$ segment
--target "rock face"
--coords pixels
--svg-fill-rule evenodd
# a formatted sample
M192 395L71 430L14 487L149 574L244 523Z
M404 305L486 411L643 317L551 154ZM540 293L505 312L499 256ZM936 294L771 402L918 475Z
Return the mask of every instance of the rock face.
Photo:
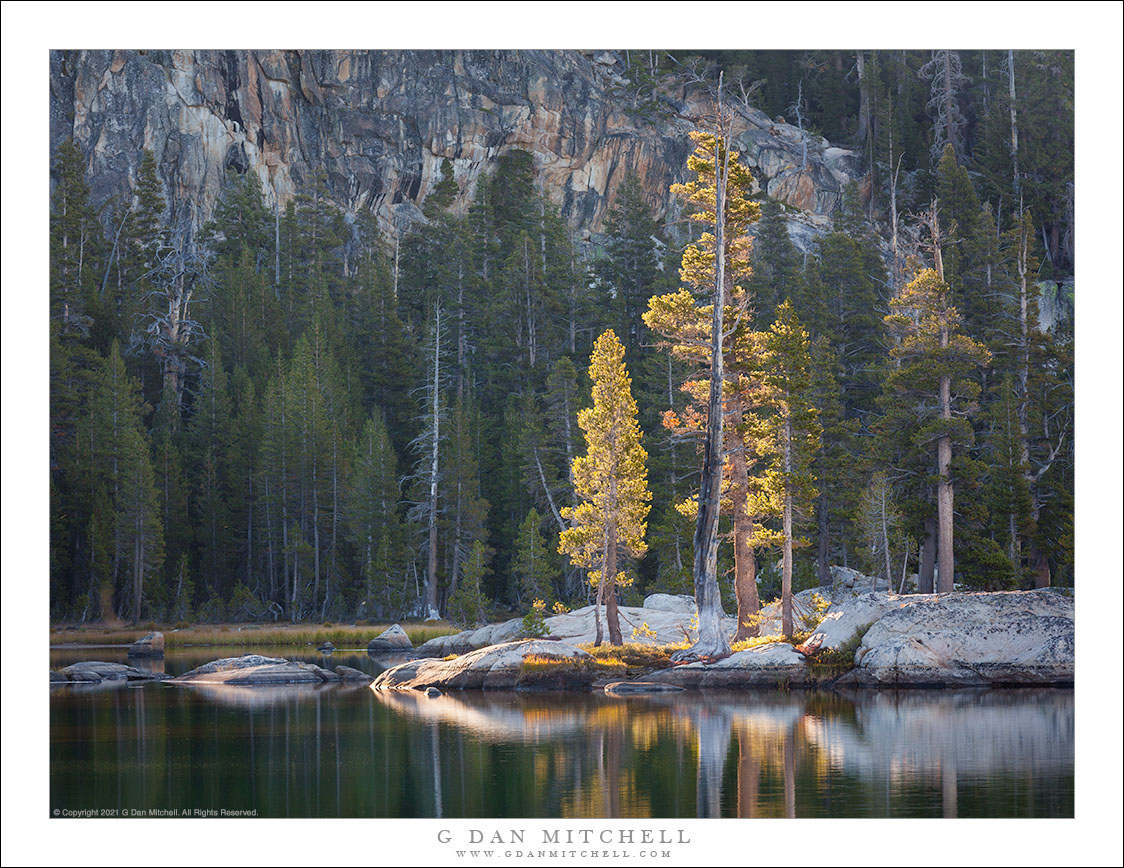
M406 631L399 625L395 624L370 641L367 649L369 654L376 653L396 653L414 649L412 643Z
M524 640L487 647L449 660L427 659L406 662L380 673L372 683L373 688L421 689L429 688L450 689L511 689L520 686L524 660L528 657L548 657L556 660L578 662L591 658L586 652L561 642L546 640ZM574 673L574 667L559 667L564 668L568 678L566 684L540 685L552 687L588 687L592 680L592 672Z
M164 635L160 632L150 632L133 643L128 649L127 656L138 658L164 658Z
M804 656L799 653L789 644L779 642L759 646L735 653L723 660L711 664L693 663L655 672L648 677L650 681L690 688L713 687L760 687L781 685L798 686L807 683L807 669Z
M282 658L271 658L252 654L234 658L225 658L210 662L173 679L175 683L254 685L337 682L342 679L340 675L313 664L293 661Z
M823 590L818 588L803 591L793 594L793 620L794 630L799 631L806 629L819 616L813 605L813 596L818 595L823 596ZM778 600L761 606L758 636L764 636L781 635L782 623L781 602ZM828 593L825 601L831 598Z
M883 591L859 595L841 593L832 604L810 637L801 647L811 650L838 649L852 640L858 632L864 630L893 610L916 604L920 597L891 595Z
M619 607L622 634L625 641L643 644L666 644L682 642L689 635L693 638L694 602L689 611L671 611L658 608ZM524 627L521 618L430 640L418 648L418 653L427 656L442 656L452 653L462 653L495 644L512 641L523 636ZM561 640L573 645L592 643L596 638L594 607L588 606L568 613L547 618L544 622L550 638ZM735 630L735 619L726 619L727 632L732 636ZM674 600L679 598L666 595L654 595ZM604 628L604 609L601 620Z
M156 673L139 669L124 664L107 662L90 661L72 664L60 670L51 671L51 684L72 683L100 683L108 681L147 681L164 680L172 677L164 673Z
M1050 590L1028 592L956 593L898 599L912 601L887 613L868 630L856 654L856 668L844 676L839 683L860 686L958 686L1011 684L1072 684L1074 675L1074 599Z
M658 111L640 116L620 96L624 54L568 51L52 51L50 57L50 147L72 137L88 159L93 203L128 194L144 148L154 151L174 220L199 224L210 215L228 169L258 176L269 205L284 204L322 173L331 198L347 213L371 210L386 228L422 218L419 208L441 177L442 160L450 160L459 191L454 207L464 213L492 159L515 148L531 152L538 181L573 226L599 233L618 185L631 169L663 211L670 206L669 184L682 179L691 145L687 134L705 108L702 94L680 88L660 95ZM732 128L743 158L767 193L801 211L791 234L799 245L824 229L847 183L863 177L862 156L808 136L808 165L801 166L803 144L799 130L754 110L743 110Z
M659 593L646 596L642 607L647 610L678 613L692 615L696 614L696 604L693 596L682 594L666 594Z

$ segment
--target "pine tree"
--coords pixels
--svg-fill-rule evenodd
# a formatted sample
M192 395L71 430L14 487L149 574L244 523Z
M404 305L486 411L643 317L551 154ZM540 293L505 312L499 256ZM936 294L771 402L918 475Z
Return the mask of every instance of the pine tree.
M187 430L187 454L192 472L192 524L196 533L196 543L199 553L198 563L207 579L207 592L225 596L233 585L231 547L232 527L230 506L237 482L231 478L229 463L233 456L235 444L232 407L222 357L216 342L211 340L200 393L194 404L191 421Z
M630 172L617 189L615 202L606 219L605 256L595 262L593 270L595 277L606 289L613 308L614 324L619 331L630 357L639 358L641 346L646 342L641 316L650 297L657 293L661 282L660 255L663 244L659 226L645 198L639 179L635 173Z
M483 590L483 582L490 573L489 563L493 552L482 541L477 540L473 545L466 562L462 581L447 603L447 619L456 625L466 628L478 626L486 620L490 604Z
M817 410L810 402L812 389L811 360L807 334L797 317L791 302L787 301L777 308L777 317L763 342L765 404L773 411L755 424L755 438L768 444L771 460L762 485L763 492L780 507L782 526L780 533L770 533L759 527L756 535L758 540L771 536L782 547L782 633L789 638L793 631L792 606L793 547L807 545L807 541L797 535L799 521L810 514L812 503L817 495L812 465L819 448L822 431Z
M752 535L752 516L743 508L749 493L748 469L753 457L748 453L744 439L747 396L751 388L752 353L745 352L754 342L748 332L752 317L751 299L745 288L751 276L748 226L759 217L760 207L749 198L753 187L752 175L713 133L691 133L697 148L687 162L696 179L671 189L695 209L690 218L715 231L704 231L697 242L685 248L680 271L681 280L705 300L699 307L689 289L651 299L643 321L664 338L673 355L699 366L709 377L685 385L695 398L694 424L707 429L694 544L694 578L700 625L699 640L687 656L720 657L728 653L728 642L720 627L721 602L717 584L717 528L722 474L731 476L731 502L734 515L735 585L740 623L747 622L758 606L752 549L745 544ZM732 457L728 463L720 457L723 451Z
M377 415L367 420L354 451L347 509L347 526L352 545L357 554L362 584L361 589L367 617L397 615L403 608L402 589L405 570L403 551L406 545L405 529L399 513L400 493L396 458L383 420Z
M631 394L631 380L624 365L624 348L611 329L597 339L591 359L590 378L593 383L593 406L579 411L578 424L585 434L587 453L574 459L573 475L578 506L563 508L562 515L571 525L560 534L559 552L568 555L574 564L589 569L590 580L598 589L596 606L597 646L602 642L600 607L604 600L611 644L622 644L615 594L618 577L618 547L637 558L646 551L644 537L651 496L647 486L646 453L642 445L636 406Z
M59 336L84 336L88 334L93 320L87 308L97 302L96 293L101 272L104 239L90 200L90 192L85 176L84 158L73 140L68 139L59 146L52 169L54 187L51 198L50 221L50 302L52 320L59 323Z
M555 597L554 589L558 575L558 571L548 551L546 541L541 532L542 517L532 508L520 526L519 535L516 541L516 552L512 563L511 572L516 582L522 599L525 604L538 599L545 601Z
M885 383L886 394L897 403L898 410L916 416L914 444L922 449L936 447L937 459L938 591L953 591L954 560L953 547L953 498L952 455L954 446L968 446L973 440L972 430L966 416L974 411L980 386L971 378L979 366L989 364L990 354L982 345L960 332L960 316L950 302L948 287L934 269L922 269L891 302L891 314L886 317L887 326L897 342L890 354L899 365L892 370Z
M118 614L129 614L134 624L142 617L146 585L150 593L163 563L163 536L159 505L150 456L148 438L142 423L144 409L139 396L139 385L127 375L118 347L114 341L103 367L96 391L92 397L89 421L79 440L88 448L96 509L112 509L111 591L116 591ZM104 529L95 535L96 543L91 569L96 573L102 574ZM110 600L102 583L101 609L103 617L108 613ZM104 516L95 516L96 528L106 528Z

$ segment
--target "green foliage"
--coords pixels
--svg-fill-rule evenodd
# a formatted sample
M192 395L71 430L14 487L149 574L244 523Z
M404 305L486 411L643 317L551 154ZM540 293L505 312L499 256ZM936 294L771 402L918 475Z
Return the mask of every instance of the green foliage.
M493 552L478 540L473 545L465 564L464 571L459 584L448 600L446 608L448 621L464 628L479 626L485 622L490 604L482 589L484 580L491 572L489 562Z
M530 609L522 618L523 636L527 638L541 638L550 634L545 622L546 618L545 612L546 608L545 602L541 599L535 599Z
M692 340L706 341L710 310L698 301L712 282L712 140L695 140L694 181L681 189L695 232L664 225L635 177L611 178L605 233L580 242L556 210L528 151L507 151L475 184L476 198L466 217L451 212L462 191L445 161L423 203L428 222L387 230L365 206L345 216L337 178L308 178L276 214L255 172L226 175L211 218L192 243L171 221L188 206L165 180L172 165L143 150L120 157L135 169L123 196L95 202L85 145L63 142L52 158L50 205L50 606L53 617L189 620L196 614L265 618L401 617L414 600L426 569L399 476L418 432L426 319L439 301L446 316L437 571L441 593L461 584L476 541L495 551L481 591L503 602L585 598L581 567L557 571L555 554L538 550L579 499L570 470L582 447L577 417L593 385L580 368L598 335L611 326L626 347L652 499L643 554L626 600L646 590L690 590L692 520L684 511L697 467L694 436L705 420L692 390L706 364ZM791 210L752 193L753 177L736 169L728 252L729 396L741 401L742 425L731 410L727 450L749 444L759 544L773 544L782 534L775 438L757 437L779 418L765 331L786 297L809 335L807 403L818 411L821 448L803 471L818 495L795 512L794 542L814 533L817 545L794 555L792 585L812 584L829 563L865 564L862 497L881 471L901 521L889 534L892 572L913 571L934 512L934 443L945 433L953 439L958 580L973 588L1073 582L1073 334L1065 315L1049 334L1037 329L1040 290L1071 307L1073 255L1072 52L1014 51L1015 103L1011 105L1006 51L958 51L969 86L960 96L965 147L932 164L931 82L917 77L931 51L710 51L700 56L622 53L624 109L639 117L667 101L660 92L675 70L726 71L727 94L743 84L755 104L786 118L800 88L805 128L862 151L871 186L844 192L833 230L799 253L786 230ZM890 172L898 167L899 242L912 234L908 215L938 198L947 286L936 294L915 286L881 326L892 286L873 227L886 234ZM959 336L943 349L925 325L928 307L958 318ZM780 595L781 581L771 556L757 570L761 594ZM941 372L950 372L952 420L935 413ZM1011 144L1011 107L1019 119L1018 176ZM187 317L175 336L166 317L173 308ZM760 201L752 251L746 236ZM673 292L680 265L688 288ZM538 537L524 527L534 510ZM586 206L566 200L571 216Z
M555 597L554 589L558 579L558 572L541 531L542 517L532 508L520 526L516 546L515 556L512 562L511 572L518 585L520 595L523 600L540 601Z

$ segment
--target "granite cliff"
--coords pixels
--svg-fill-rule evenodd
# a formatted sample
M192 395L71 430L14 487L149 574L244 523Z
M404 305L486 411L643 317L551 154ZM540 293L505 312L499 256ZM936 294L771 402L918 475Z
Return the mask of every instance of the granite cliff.
M269 204L283 203L320 175L344 211L372 210L386 229L421 218L419 207L440 178L443 159L451 160L459 191L454 207L463 211L473 199L476 183L495 157L514 148L532 153L538 182L575 228L598 233L621 180L632 169L663 212L672 206L667 186L681 178L690 146L688 135L706 106L702 95L691 90L664 91L639 109L630 95L623 57L612 52L544 51L104 51L53 51L50 60L50 145L73 137L87 157L94 202L128 194L143 149L152 149L172 208L171 219L198 224L209 216L229 168L258 175ZM736 120L737 144L764 191L791 206L791 231L799 246L825 228L847 182L864 179L860 155L810 135L803 169L804 142L798 129L743 105Z

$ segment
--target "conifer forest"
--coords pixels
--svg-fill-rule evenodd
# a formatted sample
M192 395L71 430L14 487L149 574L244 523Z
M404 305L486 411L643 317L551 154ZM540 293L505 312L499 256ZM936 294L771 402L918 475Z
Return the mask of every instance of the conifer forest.
M386 220L336 172L307 172L279 196L245 160L228 158L213 202L172 183L174 141L137 136L123 187L100 182L88 137L59 135L50 160L50 596L52 622L347 622L439 617L463 627L550 607L631 604L654 592L695 594L704 621L703 572L718 582L714 608L739 612L739 639L762 604L830 581L832 564L878 577L889 590L1024 589L1074 583L1074 52L1071 51L621 51L580 63L613 67L609 92L634 129L682 130L669 184L626 150L604 187L604 219L580 213L529 143L496 140L471 178L447 155L408 192L409 219ZM738 132L763 118L793 143L783 177L739 148ZM833 151L845 149L851 173L829 214L801 218ZM63 79L81 61L59 55Z

